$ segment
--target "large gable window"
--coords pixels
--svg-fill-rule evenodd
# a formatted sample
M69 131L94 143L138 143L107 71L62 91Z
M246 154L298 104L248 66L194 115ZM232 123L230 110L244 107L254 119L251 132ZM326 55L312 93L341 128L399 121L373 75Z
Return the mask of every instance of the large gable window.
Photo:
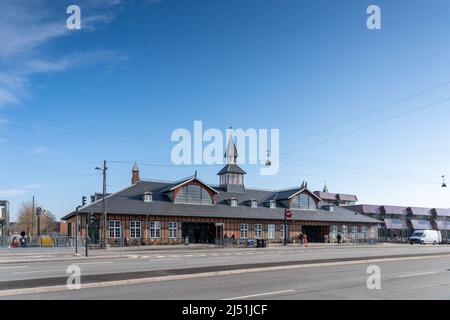
M303 193L301 193L293 198L291 204L291 208L310 210L316 210L317 206L315 201L312 197L307 194Z
M208 192L203 188L197 185L187 185L180 190L176 197L175 202L176 203L200 204L206 204L204 205L212 204L212 199Z

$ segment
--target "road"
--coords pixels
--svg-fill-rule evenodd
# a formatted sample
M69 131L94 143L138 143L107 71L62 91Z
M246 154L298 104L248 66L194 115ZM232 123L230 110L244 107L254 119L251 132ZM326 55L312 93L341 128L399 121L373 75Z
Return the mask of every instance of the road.
M91 277L90 281L94 282L101 278L118 276L118 279L136 279L147 273L158 272L162 275L180 271L193 270L191 279L163 281L144 284L124 285L98 289L94 288L70 291L4 297L0 296L0 299L103 299L223 299L227 298L280 299L335 299L415 299L446 299L450 298L450 256L403 261L376 263L382 268L382 290L368 290L366 286L367 276L366 272L367 264L339 265L259 272L254 271L241 274L201 277L195 275L198 270L215 271L228 268L241 269L250 269L255 266L296 264L314 261L328 261L342 259L355 259L363 257L394 257L392 256L450 253L450 246L422 246L394 245L396 246L303 248L298 247L255 249L229 249L140 251L123 258L81 259L70 261L47 261L24 263L0 263L0 290L11 288L26 288L29 283L37 282L32 286L53 285L65 283L67 267L73 264L80 266L82 276Z
M418 246L401 245L397 246L385 246L368 248L352 247L339 247L309 248L299 247L255 249L223 249L199 250L170 250L154 252L150 251L140 251L135 254L128 253L126 257L122 258L82 259L67 261L47 261L28 263L0 263L0 287L2 281L59 277L66 276L67 267L74 263L80 267L83 275L90 275L110 273L117 273L134 271L165 270L184 268L193 268L213 266L222 266L246 264L269 263L292 261L299 261L346 258L390 256L408 254L429 254L446 252L450 254L450 246Z
M405 261L377 263L381 270L381 290L368 290L366 283L368 277L367 270L367 265L353 265L324 267L277 271L259 272L234 275L158 282L154 283L77 290L16 296L2 297L6 299L118 299L187 299L214 300L223 299L234 300L257 299L450 299L450 258L427 259L415 262Z

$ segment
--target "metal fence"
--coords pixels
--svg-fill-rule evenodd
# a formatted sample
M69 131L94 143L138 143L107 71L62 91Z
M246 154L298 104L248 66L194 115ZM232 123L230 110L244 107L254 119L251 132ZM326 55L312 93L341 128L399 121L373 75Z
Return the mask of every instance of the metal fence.
M62 236L56 235L29 236L24 237L20 236L6 236L0 237L0 247L17 248L22 248L49 247L47 248L56 247L60 248L63 247L75 247L76 241L75 237ZM78 237L78 246L85 246L85 241L82 237Z

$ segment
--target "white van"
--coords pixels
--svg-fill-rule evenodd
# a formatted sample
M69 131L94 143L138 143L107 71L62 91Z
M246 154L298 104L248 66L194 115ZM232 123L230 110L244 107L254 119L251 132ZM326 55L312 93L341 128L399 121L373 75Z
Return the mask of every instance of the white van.
M409 240L410 240L410 244L413 245L414 243L425 244L430 243L428 244L433 244L433 245L441 243L442 241L441 231L433 230L415 230Z

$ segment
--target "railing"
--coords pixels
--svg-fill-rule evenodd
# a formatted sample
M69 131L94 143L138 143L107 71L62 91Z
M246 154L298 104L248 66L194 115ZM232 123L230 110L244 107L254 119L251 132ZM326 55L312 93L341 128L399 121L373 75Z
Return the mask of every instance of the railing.
M23 237L19 236L8 236L0 237L0 247L17 248L32 248L39 247L43 248L46 247L50 248L75 247L76 241L75 237L61 236L53 235L31 236L27 236ZM78 246L85 246L85 241L82 237L78 237Z

